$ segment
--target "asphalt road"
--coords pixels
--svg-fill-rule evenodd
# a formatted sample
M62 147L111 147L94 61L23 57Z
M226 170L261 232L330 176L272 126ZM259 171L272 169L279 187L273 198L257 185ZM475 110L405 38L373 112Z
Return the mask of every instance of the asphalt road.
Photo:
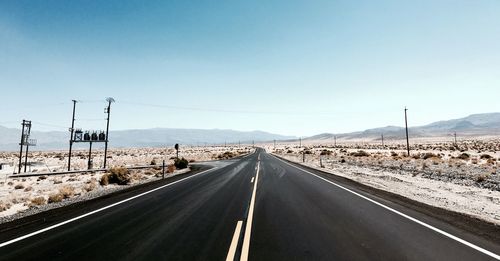
M367 193L349 184L344 184L319 172L304 169L278 159L259 149L256 153L215 168L164 184L160 184L153 190L141 191L127 198L107 199L107 205L100 204L93 209L77 210L69 208L64 214L52 216L7 229L0 234L0 260L226 260L228 256L232 260L257 260L494 260L500 252L500 242L494 242L438 219L393 202Z

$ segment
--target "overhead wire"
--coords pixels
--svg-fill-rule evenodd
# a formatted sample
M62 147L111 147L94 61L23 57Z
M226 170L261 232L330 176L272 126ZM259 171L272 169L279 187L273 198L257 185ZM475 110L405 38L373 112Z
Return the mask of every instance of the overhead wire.
M138 106L151 107L170 109L181 110L199 111L206 112L234 113L255 114L272 114L291 115L295 115L299 114L306 115L331 115L333 112L317 112L295 111L297 112L289 111L264 111L242 110L238 110L216 109L212 108L190 107L176 106L166 105L154 104L137 102L129 101L120 101L119 103Z

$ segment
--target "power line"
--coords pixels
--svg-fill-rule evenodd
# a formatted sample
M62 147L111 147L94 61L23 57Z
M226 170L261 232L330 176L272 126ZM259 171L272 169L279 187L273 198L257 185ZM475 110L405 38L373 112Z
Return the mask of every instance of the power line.
M63 126L59 125L46 123L34 121L31 122L38 124L39 125L41 125L47 127L51 127L64 129L68 129L68 127L67 126Z
M299 111L295 112L291 111L262 111L242 110L238 110L216 109L212 108L190 107L177 106L165 105L153 104L137 102L129 101L120 101L121 104L125 104L138 106L149 107L169 109L180 110L200 111L207 112L231 113L257 114L270 114L293 115L301 114L312 115L332 115L332 112L307 112Z

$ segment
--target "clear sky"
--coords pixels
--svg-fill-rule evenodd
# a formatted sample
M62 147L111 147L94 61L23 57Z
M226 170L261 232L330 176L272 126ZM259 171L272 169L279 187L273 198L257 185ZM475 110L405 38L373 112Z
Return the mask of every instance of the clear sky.
M22 118L33 120L35 130L63 130L70 126L72 99L80 100L77 109L77 126L87 129L104 129L104 97L111 96L116 99L111 117L111 130L154 127L253 130L261 130L290 135L303 136L327 132L338 133L383 126L404 124L403 107L409 106L409 125L422 125L433 121L460 117L475 113L500 111L500 0L461 1L457 0L387 1L292 1L36 1L0 0L0 125L19 128Z

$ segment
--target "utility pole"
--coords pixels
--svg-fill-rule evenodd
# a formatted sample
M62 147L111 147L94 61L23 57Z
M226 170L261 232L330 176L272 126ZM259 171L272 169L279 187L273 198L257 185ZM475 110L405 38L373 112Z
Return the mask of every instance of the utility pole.
M22 125L22 129L21 142L19 143L20 147L19 162L18 170L18 174L21 173L22 162L23 154L23 147L26 146L25 158L24 167L24 172L28 171L27 170L27 163L29 151L29 146L35 146L36 144L36 140L29 139L32 125L31 121L25 120L23 120Z
M93 166L92 161L92 141L90 141L89 150L88 165L88 170L92 169L92 164Z
M299 148L303 147L301 145L302 140L300 136L299 139Z
M274 149L276 149L276 140L274 140Z
M27 167L27 162L29 150L29 138L31 127L31 121L28 121L27 130L27 135L25 135L25 141L26 149L25 158L24 169L24 173L26 173ZM30 168L31 170L31 167Z
M74 134L74 130L75 114L76 105L77 101L76 100L72 100L73 104L72 120L72 124L70 130L70 138L69 145L68 164L68 171L70 171L71 165L72 150Z
M407 114L407 112L408 108L407 110L406 106L404 110L405 112L405 122L406 132L407 148L407 155L409 158L410 154L409 137L408 132Z
M381 134L381 138L382 146L384 146L384 136L385 135Z
M107 164L107 153L109 138L109 125L110 117L111 103L115 102L115 100L111 97L106 98L106 100L107 102L108 100L108 105L105 111L107 114L107 122L106 133L105 142L104 161L104 168L106 168Z
M338 146L337 145L337 138L338 137L334 136L334 147Z
M457 144L457 134L458 133L454 132L454 139L455 147Z
M22 127L22 131L21 140L19 144L20 146L19 164L18 165L18 174L21 173L22 160L23 150L24 141L25 127L25 120L23 120Z

